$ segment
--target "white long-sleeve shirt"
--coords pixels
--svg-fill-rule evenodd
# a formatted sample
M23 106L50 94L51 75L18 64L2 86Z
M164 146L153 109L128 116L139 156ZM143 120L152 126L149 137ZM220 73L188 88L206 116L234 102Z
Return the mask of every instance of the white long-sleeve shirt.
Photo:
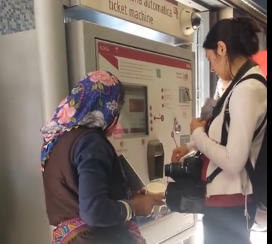
M267 88L261 82L254 79L249 79L236 86L233 90L230 100L229 107L229 111L231 120L228 130L228 141L226 146L220 146L222 125L224 121L224 115L227 102L225 102L222 112L219 115L212 123L207 136L203 128L199 128L194 131L192 135L193 143L188 144L190 149L195 147L210 159L209 166L207 172L207 177L218 167L222 168L223 172L218 175L213 182L207 186L207 196L217 195L242 194L247 195L252 193L252 187L245 169L246 162L249 156L254 167L260 150L265 131L265 126L255 140L252 142L253 135L265 118L267 111ZM253 67L246 75L257 73L263 75L259 67Z

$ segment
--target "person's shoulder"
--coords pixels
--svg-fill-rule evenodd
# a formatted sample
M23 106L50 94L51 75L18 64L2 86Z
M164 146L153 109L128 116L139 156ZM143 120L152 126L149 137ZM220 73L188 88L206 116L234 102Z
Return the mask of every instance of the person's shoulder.
M231 96L230 102L235 108L239 103L241 106L245 106L249 105L253 108L256 109L263 108L260 110L265 110L267 107L267 87L260 81L256 79L251 78L244 81L235 87ZM263 74L260 72L255 72L255 73L259 74Z
M107 138L104 134L102 130L98 129L88 129L84 135L81 138L79 142L80 143L85 143L89 144L89 145L97 148L100 146L108 146L110 142L109 142Z
M77 162L78 157L82 156L91 158L92 157L99 157L100 159L104 158L111 158L115 155L113 146L111 146L111 144L103 133L102 131L98 131L91 129L86 133L84 134L76 144L74 150L74 161Z
M261 94L259 95L263 96L265 92L267 97L267 88L260 80L252 78L249 78L237 86L236 93L238 92L242 93L250 90L255 92L255 95ZM258 67L254 67L250 70L247 73L244 77L245 77L252 74L257 74L262 76L265 78L261 71L259 67L257 66Z
M106 154L112 151L112 147L106 136L104 135L103 130L90 128L91 129L86 129L79 139L75 144L75 151L78 152L86 151L86 150L99 152L106 153Z

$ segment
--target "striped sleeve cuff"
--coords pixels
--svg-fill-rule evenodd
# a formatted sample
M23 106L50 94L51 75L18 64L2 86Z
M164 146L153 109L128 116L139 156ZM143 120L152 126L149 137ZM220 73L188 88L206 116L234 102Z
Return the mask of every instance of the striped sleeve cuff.
M126 218L124 222L126 222L130 220L134 217L133 214L133 210L131 206L128 202L124 201L119 201L119 202L124 204L126 208L127 214Z

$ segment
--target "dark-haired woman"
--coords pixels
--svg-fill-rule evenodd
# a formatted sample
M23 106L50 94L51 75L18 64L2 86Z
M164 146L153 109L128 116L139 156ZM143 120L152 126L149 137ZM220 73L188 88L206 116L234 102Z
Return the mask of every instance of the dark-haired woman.
M257 137L252 141L253 135L265 119L267 112L267 87L259 81L254 79L248 79L233 88L229 86L225 92L229 94L219 115L210 122L198 119L194 119L191 124L192 142L173 151L172 161L176 162L192 148L196 148L205 155L203 165L203 181L219 167L223 170L212 183L207 185L207 195L206 206L203 220L204 228L204 244L250 244L250 230L254 222L256 211L256 206L252 198L253 189L245 168L249 157L254 167L265 133L266 125L261 130ZM250 18L237 18L235 19L224 19L216 23L211 29L207 36L203 46L212 69L224 80L239 80L251 74L262 74L258 65L251 60L252 56L259 51L259 41L257 33L261 31L256 24ZM221 145L223 123L228 133L226 146ZM230 114L230 126L225 125L225 112ZM208 133L206 127L208 123Z

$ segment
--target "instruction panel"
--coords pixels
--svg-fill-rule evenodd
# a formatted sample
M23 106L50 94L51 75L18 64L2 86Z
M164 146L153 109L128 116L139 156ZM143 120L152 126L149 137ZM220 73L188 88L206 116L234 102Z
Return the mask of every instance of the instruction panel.
M121 138L140 137L156 135L157 138L163 141L171 140L171 143L165 143L166 151L172 151L174 147L182 143L190 141L190 124L192 117L192 83L191 62L184 60L139 49L97 40L97 64L99 69L110 71L118 77L125 86L126 93L125 98L125 104L121 113L120 121L114 134L115 138Z

